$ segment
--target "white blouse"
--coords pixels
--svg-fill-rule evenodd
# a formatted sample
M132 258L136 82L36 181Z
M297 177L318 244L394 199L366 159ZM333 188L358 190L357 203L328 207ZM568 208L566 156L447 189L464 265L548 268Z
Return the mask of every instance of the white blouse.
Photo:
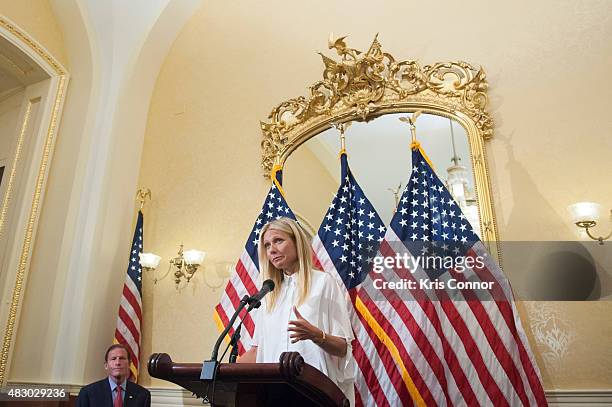
M281 352L295 351L299 352L306 362L319 370L329 377L344 393L353 406L354 398L355 363L352 353L351 342L354 338L351 326L345 297L336 280L327 273L313 270L311 274L311 285L308 298L297 308L303 318L329 335L345 338L347 342L347 354L343 357L332 356L310 340L302 340L292 344L288 328L289 321L297 319L292 309L298 299L297 273L290 276L284 276L275 308L270 313L268 311L265 299L255 317L255 331L252 345L257 347L257 355L256 362L261 363L278 363Z

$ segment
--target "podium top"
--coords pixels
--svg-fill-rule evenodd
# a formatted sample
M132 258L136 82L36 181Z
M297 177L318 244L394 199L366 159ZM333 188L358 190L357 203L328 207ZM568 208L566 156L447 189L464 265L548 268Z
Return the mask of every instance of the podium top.
M202 369L202 363L175 363L167 353L157 353L150 356L148 364L148 371L151 376L172 382L190 391L200 398L225 400L225 405L246 406L263 406L270 405L277 395L282 393L284 402L291 402L292 407L304 405L313 406L348 407L350 403L342 391L324 374L304 361L298 352L286 352L281 354L278 363L223 363L219 365L214 386L208 381L199 380ZM232 395L233 402L228 402L228 392ZM225 393L222 397L219 392Z

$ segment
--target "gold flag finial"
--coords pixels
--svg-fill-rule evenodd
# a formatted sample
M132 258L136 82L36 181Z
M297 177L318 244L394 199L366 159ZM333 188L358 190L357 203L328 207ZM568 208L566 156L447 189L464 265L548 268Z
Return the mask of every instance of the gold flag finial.
M136 198L137 200L140 204L140 210L142 210L147 199L151 200L151 192L149 188L143 189L145 188L139 188L136 194Z
M340 133L341 147L341 152L344 152L346 147L345 144L345 133L346 129L353 123L350 121L342 123L338 122L336 122L332 123L332 126L337 129Z
M407 123L411 126L410 127L412 138L412 142L413 144L417 142L416 137L416 121L418 117L422 114L422 110L417 110L411 115L413 116L404 117L400 117L399 120Z
M396 211L399 204L400 195L402 184L400 183L397 188L386 188L393 194L394 198L394 206L393 213L395 214Z

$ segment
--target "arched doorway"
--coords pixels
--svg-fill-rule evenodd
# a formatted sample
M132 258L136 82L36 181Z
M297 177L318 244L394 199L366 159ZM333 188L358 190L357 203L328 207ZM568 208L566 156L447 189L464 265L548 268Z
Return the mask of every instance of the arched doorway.
M19 322L21 305L28 276L30 260L36 237L36 231L55 142L68 80L67 71L57 60L18 26L0 15L0 143L0 299L3 305L0 312L0 322L4 328L0 358L0 385L4 385L10 364L15 335Z

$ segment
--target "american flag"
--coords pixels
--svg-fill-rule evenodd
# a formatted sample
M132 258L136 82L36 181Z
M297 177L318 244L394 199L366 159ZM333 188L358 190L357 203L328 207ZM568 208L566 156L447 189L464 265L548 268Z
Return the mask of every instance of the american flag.
M414 257L421 256L429 250L445 254L451 253L474 259L480 257L484 262L459 273L456 265L437 271L418 266L407 270L396 265L378 275L370 276L384 280L408 280L416 282L414 290L375 290L370 284L367 290L372 296L379 296L375 302L380 308L380 313L371 302L367 304L397 351L407 393L398 393L399 398L388 403L392 405L449 405L542 406L547 405L538 369L521 324L509 283L498 266L488 255L485 247L475 234L458 206L434 172L417 143L413 147L412 174L379 250L379 256L386 257L407 254ZM452 279L459 281L486 281L494 283L488 293L488 300L481 300L482 294L474 290L420 289L419 281L439 281L448 283Z
M222 331L239 305L240 301L245 294L254 295L258 290L257 286L259 270L257 247L260 231L265 224L280 217L288 217L292 219L296 219L294 214L286 203L280 182L282 173L279 168L274 168L272 175L272 184L261 210L249 235L243 251L236 265L219 303L215 308L214 317L220 331ZM241 338L238 345L240 355L250 348L255 328L252 316L244 310L234 324L234 328L243 320L244 327L241 331ZM229 330L228 336L233 335L233 328Z
M385 334L378 329L377 323L370 313L358 313L354 308L369 300L362 297L361 285L371 268L371 263L385 234L385 226L353 176L348 165L347 156L343 149L340 156L341 162L341 184L313 241L313 246L317 258L325 271L337 278L341 286L345 287L351 302L354 306L351 310L351 321L355 335L353 346L353 352L358 368L356 372L355 391L357 405L392 405L406 392L401 383L401 372L394 362L392 352L385 344Z
M143 213L139 211L133 238L125 283L123 289L119 309L116 328L113 342L123 344L128 348L131 360L130 369L130 380L137 381L139 369L139 357L141 334L142 310L142 271L139 261L139 256L143 249Z

